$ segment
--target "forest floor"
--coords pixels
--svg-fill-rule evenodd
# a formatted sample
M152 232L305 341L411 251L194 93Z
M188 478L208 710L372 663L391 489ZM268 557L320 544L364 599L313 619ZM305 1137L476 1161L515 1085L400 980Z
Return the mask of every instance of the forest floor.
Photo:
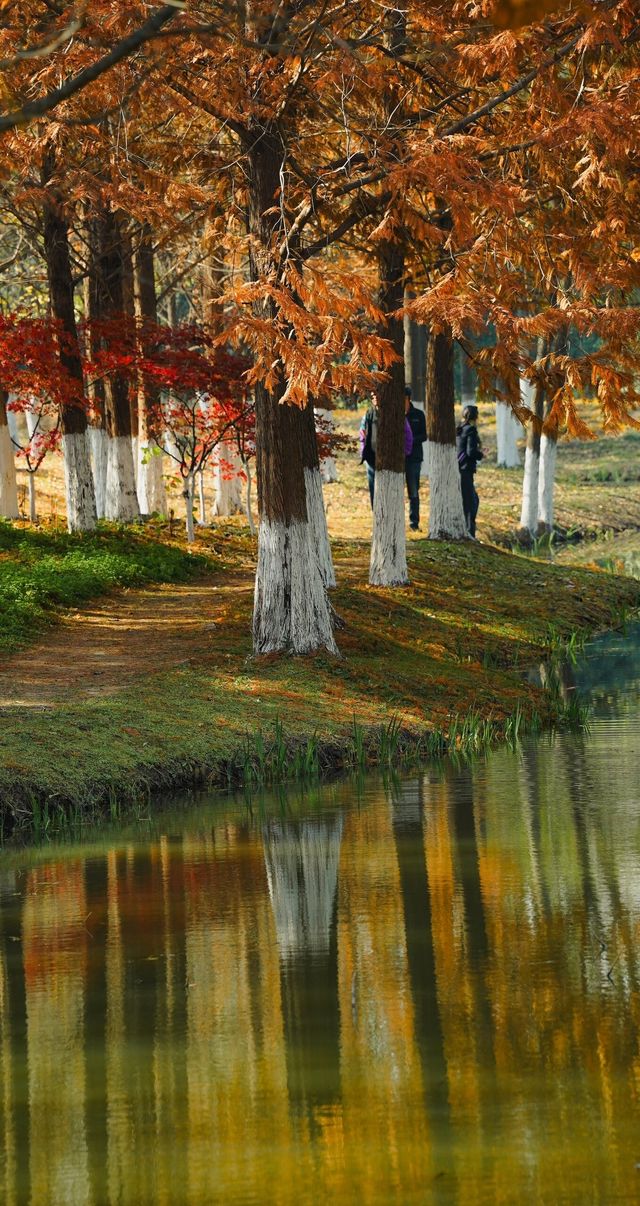
M0 665L0 787L6 827L28 827L35 816L98 811L164 788L264 777L320 764L328 768L353 761L382 756L397 728L415 736L445 735L468 713L503 733L514 713L550 719L554 706L526 672L570 638L620 623L640 602L639 582L600 570L550 562L506 550L517 524L522 470L500 471L490 464L492 435L489 423L483 433L488 454L478 480L481 502L478 544L436 544L410 532L409 551L411 586L396 591L367 586L370 510L362 471L354 454L339 457L340 481L325 488L339 584L332 600L344 624L337 634L342 657L251 658L250 625L255 544L242 519L219 521L197 533L198 558L191 575L158 561L151 579L171 578L162 585L130 586L95 598L49 615L56 620ZM602 537L595 544L567 545L567 556L607 553L606 533L640 530L640 439L634 432L593 443L560 445L557 521L565 530ZM185 556L176 525L155 524L149 540L162 551ZM358 416L344 412L338 418L346 430L356 431ZM130 534L114 533L108 538L131 542ZM49 528L40 529L45 551Z

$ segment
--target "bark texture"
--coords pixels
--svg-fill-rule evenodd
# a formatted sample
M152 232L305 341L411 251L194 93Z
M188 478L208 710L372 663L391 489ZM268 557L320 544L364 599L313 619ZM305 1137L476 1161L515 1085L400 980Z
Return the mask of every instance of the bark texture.
M390 341L398 358L391 366L379 393L377 446L376 451L376 481L373 512L373 527L369 580L372 585L391 586L407 584L409 580L406 558L404 499L405 452L404 447L405 402L404 395L404 323L395 313L402 308L404 297L404 250L399 244L385 243L380 249L379 266L380 281L379 306L384 317L377 332Z
M163 459L160 434L158 426L159 389L149 384L140 373L137 384L137 406L136 481L139 506L142 515L165 514L167 510L167 503L163 472ZM134 302L139 344L143 353L146 349L145 324L157 324L157 302L153 246L150 228L145 227L140 231L133 262L134 274Z
M61 405L61 425L63 437L75 437L62 444L67 450L64 461L67 524L70 531L90 530L96 526L96 503L90 463L87 430L87 415L82 364L74 306L74 289L69 250L68 226L64 215L60 193L52 186L55 170L54 150L50 149L45 156L42 171L42 181L44 188L43 217L43 235L52 315L61 325L65 337L59 348L60 362L68 374L72 385L69 403ZM69 454L72 447L75 455Z
M466 539L468 535L463 508L456 448L455 403L453 365L453 343L449 333L430 334L427 352L427 403L426 424L427 428L430 495L429 538L441 540Z
M105 407L109 441L108 448L105 514L108 519L125 522L139 518L140 510L137 499L132 442L132 422L128 383L124 375L116 370L105 378ZM105 320L117 320L123 317L125 310L125 271L126 249L123 242L118 216L106 207L100 213L100 239L99 250L100 284L102 295L102 313Z
M300 443L300 413L281 403L285 385L282 378L270 389L261 382L256 385L256 454L259 512L260 516L253 627L255 652L262 653L283 650L301 653L323 648L336 652L329 605L307 517L305 475ZM280 185L280 171L284 155L281 133L272 126L257 127L249 152L249 225L251 237L250 271L253 281L276 272L274 244L282 223L279 208L273 209ZM273 300L257 301L255 310L260 317L272 319L277 316Z

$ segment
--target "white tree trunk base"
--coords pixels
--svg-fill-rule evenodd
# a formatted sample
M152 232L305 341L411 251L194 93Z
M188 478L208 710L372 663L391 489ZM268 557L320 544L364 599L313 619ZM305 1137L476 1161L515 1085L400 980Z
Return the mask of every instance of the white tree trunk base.
M130 436L120 436L108 439L108 446L105 503L105 519L120 522L130 522L140 518L140 513L136 490L132 442Z
M155 442L138 440L138 449L137 494L141 514L146 516L155 514L166 515L168 510L166 491L163 474L163 454Z
M17 482L14 453L8 426L3 424L0 428L0 516L7 518L19 518Z
M318 469L304 468L308 522L311 529L313 545L316 549L321 575L326 588L335 588L336 582L327 525L320 471Z
M538 486L538 528L541 524L547 532L552 532L554 524L554 506L555 480L557 453L557 441L542 434L541 441Z
M97 519L105 518L106 498L106 484L108 449L108 438L106 430L101 427L90 427L88 431L92 470L94 483L94 489Z
M526 447L525 456L524 473L522 493L522 505L520 523L520 531L528 533L533 539L537 533L538 509L539 454L531 449Z
M409 580L406 557L405 507L404 502L405 474L384 470L376 470L373 518L373 530L371 550L369 581L371 585L386 586L407 585Z
M63 434L61 443L63 455L67 517L67 527L70 532L91 530L95 528L97 515L88 436L87 431L77 433Z
M429 441L430 510L429 517L429 538L436 540L452 540L467 539L469 535L464 514L458 461L455 445L438 443Z
M519 450L517 446L517 440L522 437L524 429L515 416L510 406L502 402L497 402L495 407L497 443L497 467L513 468L521 466L521 459Z
M259 654L286 651L302 655L321 649L337 654L332 627L329 603L319 567L310 526L307 522L295 521L288 525L282 522L271 522L263 518L260 522L258 540L258 560L255 583L253 630L254 653Z

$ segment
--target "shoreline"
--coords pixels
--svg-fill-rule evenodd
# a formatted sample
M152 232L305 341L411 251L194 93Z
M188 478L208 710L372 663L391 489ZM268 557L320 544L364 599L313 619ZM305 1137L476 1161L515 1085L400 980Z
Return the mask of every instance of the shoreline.
M478 749L568 716L567 705L526 680L526 670L601 631L621 626L640 605L640 581L566 563L558 565L485 544L421 542L410 543L411 586L392 591L366 585L367 546L362 542L334 542L340 586L331 596L344 625L337 634L342 656L252 658L249 645L250 591L213 605L202 630L213 630L176 669L154 673L146 666L127 688L70 702L61 682L59 698L45 706L3 705L0 744L1 833L50 834L70 823L97 822L150 802L153 795L209 786L212 790L334 776L342 771L436 756L448 749Z

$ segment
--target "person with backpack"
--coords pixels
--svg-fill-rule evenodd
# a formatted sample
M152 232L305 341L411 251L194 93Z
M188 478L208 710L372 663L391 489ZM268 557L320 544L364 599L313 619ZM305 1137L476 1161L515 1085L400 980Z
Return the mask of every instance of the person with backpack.
M361 462L366 464L371 505L372 509L374 505L376 453L378 422L379 392L377 390L372 390L371 405L361 421L359 432L359 438L361 457ZM411 452L413 440L411 428L405 416L404 431L404 443L405 457Z
M412 435L412 448L405 458L405 472L409 504L409 514L410 528L415 531L419 531L420 511L419 489L423 457L423 443L427 438L425 413L412 404L412 394L410 386L405 386L405 418L411 429Z
M479 499L475 488L474 477L478 463L483 457L481 442L477 429L478 409L475 405L468 405L463 409L462 416L463 422L456 429L456 444L464 514L470 537L475 538L477 513L479 505Z

